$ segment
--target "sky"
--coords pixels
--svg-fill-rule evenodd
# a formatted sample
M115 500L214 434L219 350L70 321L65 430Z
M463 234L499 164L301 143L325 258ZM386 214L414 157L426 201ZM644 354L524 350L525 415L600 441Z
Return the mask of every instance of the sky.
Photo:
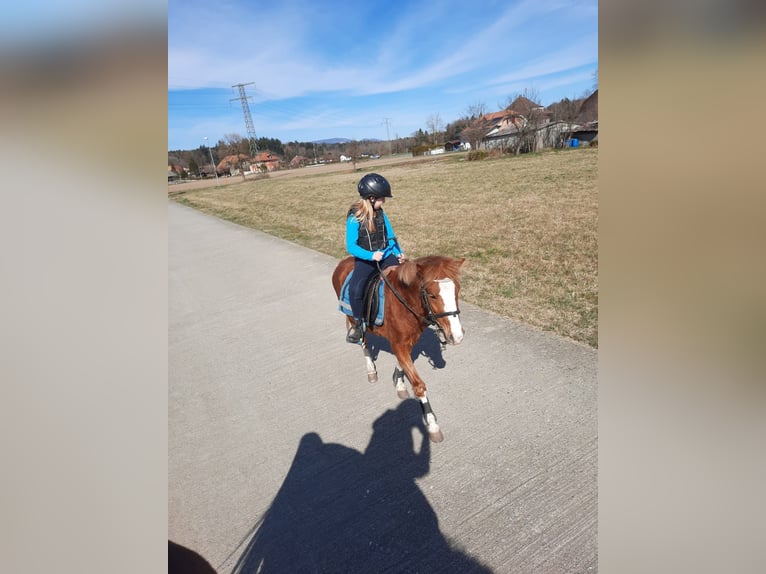
M333 138L385 140L408 136L419 129L427 130L428 119L437 116L444 125L465 116L470 105L483 104L487 112L502 110L512 96L530 89L544 105L590 93L597 86L598 54L598 4L596 0L484 0L480 2L452 1L367 0L360 2L289 0L276 2L168 0L168 150L191 149L235 135L248 137L239 84L243 85L256 136L304 142Z
M64 2L57 0L29 0L25 2L6 2L3 6L3 16L0 20L0 49L21 45L44 44L60 39L67 40L98 33L99 29L109 27L153 24L162 20L165 14L165 4L160 0L111 0L107 2L96 0L68 0Z

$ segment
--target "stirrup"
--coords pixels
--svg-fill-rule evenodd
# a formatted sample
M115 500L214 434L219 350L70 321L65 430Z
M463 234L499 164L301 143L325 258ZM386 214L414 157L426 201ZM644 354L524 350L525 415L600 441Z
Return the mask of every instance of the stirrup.
M364 333L363 323L360 320L350 327L347 333L346 341L350 343L355 344L361 343Z

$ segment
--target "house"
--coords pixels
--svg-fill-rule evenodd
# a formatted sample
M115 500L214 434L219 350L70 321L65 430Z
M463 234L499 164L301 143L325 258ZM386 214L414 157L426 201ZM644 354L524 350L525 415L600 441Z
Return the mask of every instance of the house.
M570 139L572 140L576 140L578 145L588 144L592 144L596 145L598 141L598 121L594 121L586 124L575 127L571 132Z
M511 149L518 153L522 151L533 151L545 147L550 147L556 140L558 133L551 133L550 124L551 114L541 105L532 101L524 96L518 96L503 112L496 124L484 135L482 142L484 149L492 149L499 148L503 150Z
M256 154L252 163L260 169L264 169L269 172L277 170L281 168L281 159L270 151L264 151Z
M225 156L218 164L216 167L216 172L232 175L238 174L240 171L248 168L250 164L250 157L245 154L241 153L239 154L233 154Z
M580 108L576 121L578 125L572 132L571 138L577 139L579 144L585 143L590 144L597 144L598 140L598 88L589 97L584 100Z
M594 122L598 123L598 89L596 89L589 97L584 100L581 106L577 117L576 122L580 124L586 124Z
M583 142L597 141L598 123L597 119L598 107L598 96L597 91L584 100L574 121L553 120L553 112L522 96L513 101L506 110L485 116L494 118L481 141L481 147L488 149L514 150L518 153L553 147L561 147L573 139Z

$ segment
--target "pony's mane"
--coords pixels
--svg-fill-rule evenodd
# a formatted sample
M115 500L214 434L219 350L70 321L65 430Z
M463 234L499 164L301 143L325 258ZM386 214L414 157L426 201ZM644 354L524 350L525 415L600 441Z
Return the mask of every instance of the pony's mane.
M448 278L456 281L459 276L461 266L465 260L442 256L431 255L407 261L398 267L398 276L404 285L411 285L419 275L423 281Z

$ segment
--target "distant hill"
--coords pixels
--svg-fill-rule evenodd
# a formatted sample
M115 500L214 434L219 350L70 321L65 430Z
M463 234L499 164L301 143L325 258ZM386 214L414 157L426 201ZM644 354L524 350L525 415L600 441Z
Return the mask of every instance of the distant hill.
M317 140L310 143L316 144L332 144L351 143L353 140L346 138L328 138L330 139ZM369 139L366 138L359 141L364 142L380 142L384 140L382 140L373 138Z
M333 144L346 143L350 143L352 140L345 138L330 138L326 139L313 141L310 143L319 144Z

